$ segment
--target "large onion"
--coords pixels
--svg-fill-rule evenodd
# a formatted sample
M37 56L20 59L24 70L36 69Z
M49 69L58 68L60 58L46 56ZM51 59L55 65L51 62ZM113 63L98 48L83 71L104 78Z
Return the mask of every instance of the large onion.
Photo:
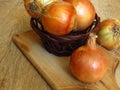
M69 33L70 33L74 26L76 18L76 13L75 9L72 4L62 1L58 1L60 2L54 2L50 4L47 6L42 14L40 19L41 19L42 24L44 28L44 30L45 30L50 33L56 35L65 35Z
M35 18L39 18L41 13L44 8L44 7L53 2L58 1L60 0L24 0L24 4L26 9L31 16Z
M80 30L84 30L91 25L93 21L95 18L95 12L96 14L95 9L92 3L88 0L63 0L70 3L73 3L71 4L75 7L77 14L77 28L75 29Z
M88 40L87 44L81 47L80 47L74 51L71 57L70 64L70 69L73 75L79 80L83 82L88 83L96 82L102 79L105 74L107 70L108 63L107 56L106 52L101 49L101 48L96 45L96 36L93 36L92 34Z

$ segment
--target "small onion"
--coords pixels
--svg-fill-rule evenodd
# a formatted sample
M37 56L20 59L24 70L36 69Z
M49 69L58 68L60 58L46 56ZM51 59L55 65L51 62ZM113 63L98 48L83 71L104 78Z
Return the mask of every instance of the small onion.
M98 25L98 29L97 36L98 34L97 42L104 47L109 50L117 49L120 48L120 20L116 19L107 19L103 21Z
M42 14L40 19L41 19L42 24L44 28L44 30L45 30L50 33L56 35L65 35L71 32L74 26L76 17L76 13L75 9L72 4L62 1L58 1L60 2L54 2L50 4L47 6Z
M58 1L60 0L24 0L24 5L26 9L31 16L35 18L39 18L41 13L44 8L44 7L53 2Z
M77 28L75 25L77 31L78 30L84 30L90 26L94 20L95 18L95 13L96 15L95 9L92 3L88 0L63 0L70 3L75 7L77 14Z
M91 83L96 82L102 79L105 74L107 70L108 64L108 60L106 52L102 49L96 45L96 35L92 34L90 34L90 38L88 40L86 45L82 46L75 50L71 56L70 65L70 69L73 75L79 80L86 83Z

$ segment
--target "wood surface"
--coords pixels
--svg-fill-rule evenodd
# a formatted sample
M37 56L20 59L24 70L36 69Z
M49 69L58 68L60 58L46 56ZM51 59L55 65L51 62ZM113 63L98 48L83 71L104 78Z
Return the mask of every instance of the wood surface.
M23 54L16 46L13 42L12 39L12 37L16 34L21 33L26 31L31 30L30 23L29 25L30 17L24 7L23 0L0 0L0 90L51 90L51 88L39 73L29 61ZM94 5L96 9L96 11L100 16L102 20L108 18L120 18L120 11L119 13L120 7L120 0L91 0ZM115 78L117 82L117 83L120 87L120 65L119 65L116 71ZM120 56L120 55L117 51L113 54Z
M120 59L116 58L115 55L108 53L108 59L109 65L108 63L108 68L107 72L103 78L103 79L98 82L94 83L88 84L83 83L73 77L69 68L70 57L59 57L49 53L50 52L47 52L42 43L39 36L32 30L29 31L15 35L13 38L13 39L15 43L23 53L36 68L40 73L43 77L49 84L54 90L85 90L83 89L92 90L120 90L120 89L117 84L115 80L115 76L114 75L118 65L119 65L119 61ZM120 51L116 51L116 52L120 52Z
M18 33L26 31L32 28L29 25L29 16L25 10L23 3L23 0L0 0L0 90L51 90L51 89L44 79L41 76L38 72L33 66L19 50L13 42L12 39L13 35Z

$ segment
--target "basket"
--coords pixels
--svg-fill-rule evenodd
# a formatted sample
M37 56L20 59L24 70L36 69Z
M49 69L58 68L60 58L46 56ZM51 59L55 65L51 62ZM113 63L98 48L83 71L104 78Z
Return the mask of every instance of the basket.
M44 30L44 29L41 23L40 24L40 20L35 18L31 18L31 22L30 20L31 26L35 32L39 35L44 46L44 47L48 52L58 56L70 56L75 49L85 44L88 38L90 33L92 32L96 32L96 31L95 27L99 24L100 20L100 17L98 17L97 13L95 19L93 22L90 27L85 30L81 31L77 31L73 30L68 34L63 36L59 36L53 35Z

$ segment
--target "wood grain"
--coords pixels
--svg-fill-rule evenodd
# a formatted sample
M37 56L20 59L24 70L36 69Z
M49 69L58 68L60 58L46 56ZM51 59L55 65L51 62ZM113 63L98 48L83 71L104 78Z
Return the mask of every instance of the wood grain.
M0 90L51 90L51 89L47 83L44 80L41 76L28 60L26 58L18 49L13 43L12 41L12 37L14 34L26 31L31 28L29 25L29 16L25 10L23 5L23 1L21 0L0 0Z
M19 33L30 30L31 28L29 24L30 17L27 13L25 9L23 4L23 0L0 0L0 90L51 90L51 89L44 79L41 76L33 66L19 50L14 44L12 41L12 36L18 33ZM120 1L118 0L91 0L95 7L97 12L101 17L102 19L109 18L120 18L120 11L119 13L120 7ZM120 87L120 65L119 65L115 75L117 83Z
M70 71L69 68L69 63L70 58L68 57L59 57L49 53L46 50L43 46L39 36L32 30L29 31L15 35L13 38L13 39L15 43L24 54L35 67L37 68L40 73L51 86L53 89L58 90L82 90L86 89L91 90L120 90L120 89L116 83L114 73L115 75L115 69L116 71L118 64L119 66L119 61L120 59L116 58L114 54L114 57L112 54L108 53L108 60L109 64L108 66L108 70L106 74L102 80L98 82L89 84L85 84L77 80L72 76ZM120 52L119 50L118 52Z

